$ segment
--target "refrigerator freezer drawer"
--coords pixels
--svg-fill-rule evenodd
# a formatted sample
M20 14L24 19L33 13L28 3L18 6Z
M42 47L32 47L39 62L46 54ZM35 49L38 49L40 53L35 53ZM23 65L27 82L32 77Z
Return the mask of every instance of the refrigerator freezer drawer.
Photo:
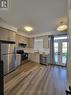
M4 65L3 69L4 71L4 75L8 73L9 73L9 69L8 60L9 60L8 55L1 55L1 60L3 60L3 65L4 63L3 67Z
M5 75L10 72L14 70L15 68L15 54L9 54L7 55L1 55L1 59L3 60L4 68L4 75Z

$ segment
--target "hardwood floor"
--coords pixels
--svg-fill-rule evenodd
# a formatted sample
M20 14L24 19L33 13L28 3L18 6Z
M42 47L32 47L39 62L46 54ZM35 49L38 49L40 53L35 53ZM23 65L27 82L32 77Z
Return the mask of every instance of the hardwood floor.
M25 64L20 67L15 71L6 76L5 76L4 81L5 83L4 88L4 92L5 94L3 95L66 95L65 93L67 82L67 73L66 68L57 66L46 66L42 65L29 62Z

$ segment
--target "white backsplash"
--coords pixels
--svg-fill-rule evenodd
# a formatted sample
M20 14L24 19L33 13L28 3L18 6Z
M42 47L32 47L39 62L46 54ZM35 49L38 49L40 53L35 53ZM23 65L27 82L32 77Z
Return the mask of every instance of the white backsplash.
M24 48L24 50L23 48L24 52L31 53L35 53L44 54L48 55L50 53L50 49L49 48L47 49L44 48L43 50L35 50L31 48Z

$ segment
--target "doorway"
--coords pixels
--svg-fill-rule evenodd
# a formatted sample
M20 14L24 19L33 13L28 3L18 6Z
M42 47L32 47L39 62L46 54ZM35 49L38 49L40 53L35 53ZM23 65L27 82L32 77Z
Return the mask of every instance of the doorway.
M66 66L67 64L67 54L68 52L67 53L68 49L67 46L68 48L67 44L68 44L67 40L67 36L62 36L60 37L56 36L58 37L54 37L54 62L53 63L57 65Z

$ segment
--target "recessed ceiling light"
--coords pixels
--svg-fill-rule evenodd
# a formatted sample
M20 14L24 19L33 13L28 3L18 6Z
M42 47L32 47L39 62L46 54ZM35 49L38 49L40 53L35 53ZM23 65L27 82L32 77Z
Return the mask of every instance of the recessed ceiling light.
M24 29L29 32L33 30L33 28L29 26L25 26Z

